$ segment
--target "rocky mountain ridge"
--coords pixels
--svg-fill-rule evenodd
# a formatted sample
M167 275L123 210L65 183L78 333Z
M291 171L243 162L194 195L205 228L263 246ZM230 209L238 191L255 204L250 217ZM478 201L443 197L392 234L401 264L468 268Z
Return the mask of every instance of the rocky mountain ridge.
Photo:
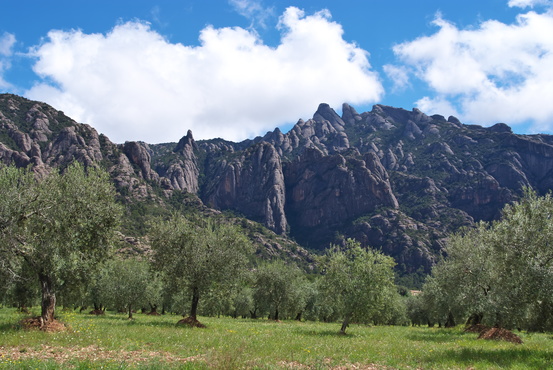
M401 271L410 272L429 268L441 252L448 233L479 220L492 220L498 217L503 206L519 197L523 186L530 186L542 194L553 189L553 137L549 135L515 135L506 124L497 124L489 128L462 124L456 117L428 116L416 109L410 111L376 104L370 112L359 113L351 106L343 104L341 117L326 104L321 104L311 120L301 120L286 134L277 129L261 137L236 143L219 139L195 141L190 130L179 142L151 145L140 142L112 143L88 125L78 124L46 104L31 101L12 95L0 95L0 161L21 166L31 165L40 174L54 167L63 167L73 160L104 166L110 173L123 199L139 202L147 200L162 203L169 199L194 199L194 206L219 211L231 211L263 225L282 237L290 236L308 249L321 250L333 243L341 243L348 237L354 237L365 245L380 249L395 258Z

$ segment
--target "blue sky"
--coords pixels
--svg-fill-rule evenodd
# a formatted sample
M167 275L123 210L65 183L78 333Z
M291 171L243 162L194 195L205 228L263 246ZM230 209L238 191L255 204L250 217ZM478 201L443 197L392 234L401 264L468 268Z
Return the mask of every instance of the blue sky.
M47 102L79 121L90 124L116 142L140 140L152 143L176 141L190 128L199 139L219 137L237 141L263 134L277 126L285 130L298 120L310 118L320 102L326 102L339 111L343 102L351 103L359 112L369 111L374 103L411 109L417 107L428 114L456 115L462 122L489 125L499 122L506 122L518 133L553 132L553 4L551 0L471 0L465 1L413 0L364 0L275 1L267 0L135 1L59 1L27 0L3 4L0 16L0 92L8 92Z

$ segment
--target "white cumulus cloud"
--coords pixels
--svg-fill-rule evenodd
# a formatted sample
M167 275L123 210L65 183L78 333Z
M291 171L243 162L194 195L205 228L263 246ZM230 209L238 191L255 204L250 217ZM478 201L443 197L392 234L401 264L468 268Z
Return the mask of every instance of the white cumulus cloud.
M14 35L10 33L5 33L0 36L0 89L10 88L11 86L4 78L4 74L11 66L11 58L13 54L13 47L16 41L16 39Z
M241 140L261 134L285 123L294 123L298 118L310 116L322 101L334 106L347 102L359 104L377 101L384 91L377 75L371 68L366 51L344 40L342 27L331 20L328 10L307 16L299 8L289 7L280 18L281 43L276 47L267 47L255 32L239 28L215 28L208 26L200 32L200 46L190 46L171 43L144 23L130 22L118 25L106 34L86 34L80 31L50 31L46 41L31 52L37 59L33 70L44 79L25 94L30 98L45 101L81 122L89 123L116 142L128 140L141 140L152 143L176 141L191 128L196 138L220 137L231 140Z
M423 97L417 104L428 113L453 114L458 109L457 115L463 120L485 124L500 122L512 124L532 122L535 129L552 131L553 127L553 54L553 16L550 12L540 14L532 11L518 16L514 24L506 24L492 20L481 23L477 28L463 30L439 17L434 22L440 28L436 33L394 46L394 51L401 61L404 68L423 81L435 92L434 96ZM437 109L450 109L446 113Z
M553 5L553 1L551 0L509 0L508 5L510 7L517 7L524 8L545 5L545 6L549 6Z

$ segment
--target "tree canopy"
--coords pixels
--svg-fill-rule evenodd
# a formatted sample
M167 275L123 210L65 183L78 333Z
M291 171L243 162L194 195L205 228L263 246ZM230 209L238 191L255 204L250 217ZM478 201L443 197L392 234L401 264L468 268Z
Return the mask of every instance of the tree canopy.
M129 319L133 319L133 309L137 309L142 304L148 303L149 301L160 300L161 294L159 289L156 296L152 297L152 293L156 293L149 287L156 282L154 276L150 271L149 262L136 259L125 259L115 258L107 262L101 281L101 288L103 295L103 302L121 309L126 309Z
M119 220L120 208L115 202L115 191L106 172L100 169L90 167L86 169L77 162L64 169L63 175L55 171L38 180L30 170L6 166L0 167L0 259L2 265L12 269L24 263L36 274L40 282L42 294L42 309L41 318L44 325L53 320L56 300L55 291L65 284L85 280L95 263L107 257L111 249L114 230Z
M155 264L159 270L163 271L166 278L171 280L172 285L177 289L186 292L191 298L189 317L193 322L197 322L197 311L200 298L211 289L231 289L242 271L246 269L249 254L253 253L253 247L250 242L240 231L237 227L210 219L199 220L192 222L181 215L175 214L170 220L154 222L151 232L151 244L155 252L154 256Z
M371 320L388 306L387 300L397 294L394 282L393 267L395 263L393 259L377 251L362 248L358 242L348 238L345 247L333 246L328 252L324 261L324 272L322 288L333 301L332 306L335 311L342 319L341 333L345 334L349 323L354 319L359 322Z
M254 299L259 306L270 312L270 317L275 320L279 320L281 312L286 309L294 309L294 305L301 304L302 299L300 291L304 284L304 274L296 265L287 264L281 260L277 260L269 263L261 264L256 270L254 274L255 279L254 290ZM300 306L297 313L302 310Z
M541 197L531 190L526 188L523 198L519 201L504 208L501 220L488 224L481 223L474 229L465 230L452 236L446 247L447 256L443 261L435 266L423 290L425 298L438 317L442 317L449 312L453 312L460 318L471 317L471 323L483 322L491 325L510 328L514 327L535 330L553 330L553 243L550 239L553 235L553 199L550 194Z

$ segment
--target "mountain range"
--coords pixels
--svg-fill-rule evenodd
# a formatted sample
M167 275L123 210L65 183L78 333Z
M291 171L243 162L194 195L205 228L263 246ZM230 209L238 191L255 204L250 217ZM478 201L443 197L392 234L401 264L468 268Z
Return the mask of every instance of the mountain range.
M427 272L442 253L448 234L481 220L490 221L500 217L501 209L521 195L523 187L533 187L540 195L553 189L553 135L515 135L507 124L499 123L490 127L463 124L455 117L429 116L420 111L377 105L369 112L359 113L350 105L343 104L341 117L328 104L320 104L312 119L298 121L289 132L283 133L278 128L264 136L238 143L217 139L196 141L190 131L177 142L160 144L137 142L114 143L87 124L78 123L47 104L4 93L0 98L0 161L22 167L31 165L36 174L42 175L77 160L87 165L99 165L108 171L127 210L124 232L129 243L146 234L145 217L168 209L193 210L233 218L249 229L260 253L275 256L283 255L305 261L315 252L325 250L331 243L340 244L350 237L395 258L401 273Z

